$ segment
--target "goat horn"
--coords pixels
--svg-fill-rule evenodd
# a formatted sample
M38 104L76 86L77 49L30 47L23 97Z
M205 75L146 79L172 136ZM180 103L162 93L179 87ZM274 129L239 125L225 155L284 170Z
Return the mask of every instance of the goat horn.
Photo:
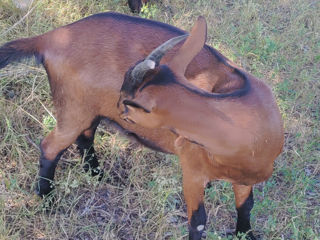
M156 68L154 67L158 65L159 65L160 61L165 54L176 45L183 40L188 37L188 34L187 34L175 37L168 40L164 43L159 46L150 53L144 61L136 65L134 69L132 70L131 75L134 81L139 82L142 80L145 74L148 70Z

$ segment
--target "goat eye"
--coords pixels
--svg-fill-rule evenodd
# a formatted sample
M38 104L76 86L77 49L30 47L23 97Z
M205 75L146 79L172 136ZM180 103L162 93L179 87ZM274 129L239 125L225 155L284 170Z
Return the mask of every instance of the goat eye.
M135 102L134 102L130 100L124 100L123 103L124 105L128 105L136 108L142 108L140 105Z
M144 112L149 113L150 113L150 111L139 104L133 101L129 100L124 100L123 103L125 106L130 106L136 108L142 109Z

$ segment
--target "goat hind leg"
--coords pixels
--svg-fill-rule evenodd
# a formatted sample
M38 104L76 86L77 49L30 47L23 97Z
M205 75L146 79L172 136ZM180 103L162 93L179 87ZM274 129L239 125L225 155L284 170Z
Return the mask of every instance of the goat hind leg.
M99 167L99 163L96 156L94 146L94 137L97 126L99 125L100 119L95 119L89 129L87 129L81 133L81 135L77 138L76 142L78 150L79 150L81 155L84 162L83 168L85 172L91 171L91 176L99 176L98 178L99 182L102 178L104 173L102 169Z
M41 153L39 164L39 173L37 182L36 187L36 193L42 197L49 194L54 188L53 181L56 167L61 156L64 151L73 143L83 130L89 127L91 122L82 121L81 124L76 124L72 121L64 121L65 124L59 123L59 120L57 127L45 137L42 141L40 145Z
M253 207L254 203L252 190L252 186L247 186L243 185L233 184L233 190L234 190L236 206L238 217L237 219L236 234L241 233L247 233L246 238L250 240L254 240L256 239L253 234L251 230L250 219L250 214L251 210Z

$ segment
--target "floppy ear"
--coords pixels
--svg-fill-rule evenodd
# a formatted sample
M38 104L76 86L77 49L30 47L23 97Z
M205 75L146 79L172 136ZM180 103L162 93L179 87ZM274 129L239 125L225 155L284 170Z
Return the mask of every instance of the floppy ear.
M169 63L169 67L175 72L184 75L185 72L188 65L196 55L200 52L204 45L206 41L207 33L207 26L206 21L204 17L200 16L195 24L192 29L189 36L177 53Z

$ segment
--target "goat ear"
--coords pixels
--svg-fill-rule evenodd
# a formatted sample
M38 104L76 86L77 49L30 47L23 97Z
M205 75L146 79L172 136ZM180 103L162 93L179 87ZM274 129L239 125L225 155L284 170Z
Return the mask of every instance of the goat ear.
M196 55L200 52L204 45L206 41L207 33L207 25L206 21L204 17L200 16L195 24L192 29L189 36L177 53L169 63L169 67L175 72L184 75L185 72L188 65Z

